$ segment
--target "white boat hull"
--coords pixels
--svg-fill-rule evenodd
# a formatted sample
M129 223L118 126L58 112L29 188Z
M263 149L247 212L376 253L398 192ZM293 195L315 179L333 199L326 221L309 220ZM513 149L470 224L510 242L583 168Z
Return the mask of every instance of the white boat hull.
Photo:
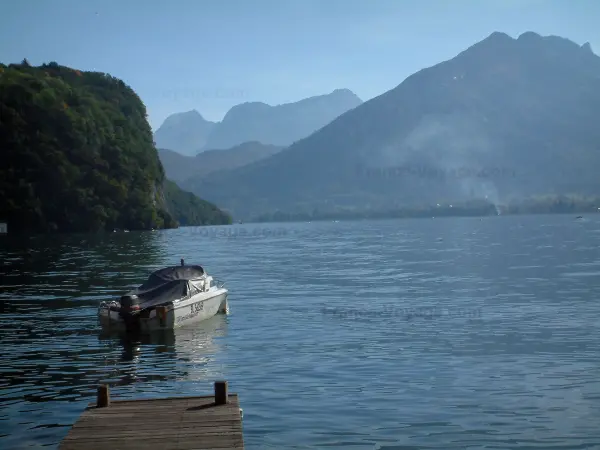
M166 311L163 318L160 310L152 309L145 318L142 312L139 319L139 331L148 332L163 329L172 329L197 323L221 313L225 314L229 313L227 297L229 292L224 288L213 288L207 291L199 293L189 298L174 301L166 304ZM100 324L103 328L113 330L125 330L126 326L118 311L113 310L107 305L101 305L98 312Z

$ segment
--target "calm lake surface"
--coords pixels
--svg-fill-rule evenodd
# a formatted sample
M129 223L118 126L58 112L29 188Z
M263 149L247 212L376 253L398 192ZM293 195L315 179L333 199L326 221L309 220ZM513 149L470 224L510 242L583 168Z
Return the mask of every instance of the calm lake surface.
M139 233L39 237L20 242L0 239L0 338L0 448L56 447L96 392L98 383L109 383L113 399L210 394L215 379L228 379L231 392L238 392L244 413L244 436L247 449L555 449L600 448L600 215L578 220L570 215L274 224L252 224ZM228 282L231 314L214 318L197 327L144 338L140 343L101 334L96 319L98 302L140 284L153 269L178 263L183 256L187 263L202 263L210 274Z

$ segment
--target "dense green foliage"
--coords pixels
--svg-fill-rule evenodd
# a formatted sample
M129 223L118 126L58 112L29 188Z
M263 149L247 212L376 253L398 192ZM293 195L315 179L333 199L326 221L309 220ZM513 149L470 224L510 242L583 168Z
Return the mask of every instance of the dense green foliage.
M166 180L164 186L164 194L170 212L177 220L180 226L231 224L232 220L230 216L213 204L199 198L192 193L183 191L172 181Z
M165 175L157 154L144 105L135 92L122 81L107 74L94 72L83 72L52 63L32 68L25 59L22 64L0 65L0 146L3 162L0 172L0 221L8 221L11 232L80 231L96 231L115 228L144 229L177 226L165 206L162 188Z

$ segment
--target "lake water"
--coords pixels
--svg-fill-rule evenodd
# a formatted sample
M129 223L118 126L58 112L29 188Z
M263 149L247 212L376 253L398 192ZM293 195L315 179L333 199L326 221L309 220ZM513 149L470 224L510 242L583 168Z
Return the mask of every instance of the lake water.
M247 449L533 449L600 449L600 215L581 220L565 215L414 220L256 224L91 236L36 237L24 243L1 239L0 300L0 449L57 445L94 396L98 383L109 383L113 399L210 394L214 380L228 379L231 392L238 392L244 413L244 436ZM134 342L100 334L96 316L98 302L141 283L153 269L177 263L182 256L187 262L203 264L211 275L225 280L230 290L231 315L213 318L201 325Z

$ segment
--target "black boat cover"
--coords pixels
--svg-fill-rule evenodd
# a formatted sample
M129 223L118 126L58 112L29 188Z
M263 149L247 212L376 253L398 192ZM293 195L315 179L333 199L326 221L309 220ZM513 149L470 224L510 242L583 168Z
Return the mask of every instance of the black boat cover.
M194 288L188 281L201 278L205 273L202 267L197 265L188 265L186 266L177 266L169 267L155 271L149 277L147 281L137 288L124 295L129 296L137 296L139 300L135 300L131 303L137 304L143 309L163 304L187 296L190 288Z
M203 268L198 265L188 265L184 266L173 266L158 270L152 273L147 281L137 289L146 290L150 289L154 286L162 285L167 282L181 280L186 281L201 278L205 273Z

